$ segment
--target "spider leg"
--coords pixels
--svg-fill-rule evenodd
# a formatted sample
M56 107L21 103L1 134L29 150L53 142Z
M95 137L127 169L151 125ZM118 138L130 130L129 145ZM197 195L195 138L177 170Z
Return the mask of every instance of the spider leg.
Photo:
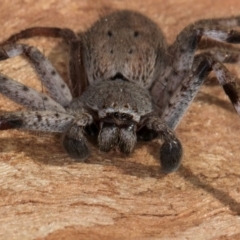
M199 43L202 37L205 37L211 40L226 43L240 43L240 32L233 30L229 31L226 27L234 27L240 25L239 16L234 18L225 19L207 20L203 20L195 23L188 26L177 36L176 40L173 44L169 46L168 50L167 59L166 61L167 65L165 72L158 80L154 82L150 90L154 100L154 103L158 106L160 115L167 105L169 100L184 79L188 76L191 71L196 51Z
M35 69L37 73L41 79L44 85L47 89L52 99L59 103L63 106L68 106L72 99L71 93L68 87L52 65L45 57L37 48L22 44L12 44L10 45L6 45L0 48L0 60L4 60L10 58L23 54L27 57Z
M65 109L59 104L46 95L38 92L33 89L22 84L9 78L8 77L1 74L0 75L0 93L4 95L15 102L26 107L27 108L33 110L49 110L61 112L65 112Z
M50 37L59 38L63 38L66 42L70 43L73 39L77 39L78 38L76 34L71 30L66 28L62 29L63 28L47 27L33 27L21 31L9 37L3 44L10 43L14 43L19 40L39 36Z
M66 113L61 113L53 111L23 111L19 112L15 112L5 113L2 115L0 115L0 130L15 129L19 129L26 130L47 132L56 133L63 133L63 137L62 142L63 142L63 146L67 152L71 157L82 161L89 156L89 152L84 134L83 134L85 126L92 123L92 117L85 113L79 114L76 116Z
M220 85L221 85L231 101L237 112L240 116L240 87L237 83L237 78L221 63L215 60L213 56L206 54L200 54L195 57L193 65L192 70L189 76L184 79L179 87L174 94L169 100L167 107L165 108L161 117L167 123L170 128L175 129L180 120L186 111L188 107L196 95L200 88L202 84L208 75L211 70L214 70Z
M210 25L208 24L215 26L227 28L231 28L235 27L240 26L240 16L232 16L234 17L221 18L209 19L205 19L199 20L195 22L195 25Z
M91 124L93 120L91 115L90 115L86 113L81 114L81 115L76 117L74 121L71 125L65 132L63 136L63 145L68 154L73 158L79 161L83 161L85 159L89 156L89 150L88 148L86 139L83 133L84 131L84 127Z
M214 47L216 48L212 48L207 51L203 51L206 53L210 53L217 61L224 63L231 63L231 64L235 63L239 63L240 61L240 49L232 49L222 48Z
M201 24L198 22L187 27L178 35L176 40L169 48L169 54L173 56L171 60L173 68L176 72L182 72L187 71L191 68L193 61L195 52L202 37L206 37L211 40L228 43L240 43L240 32L233 30L230 31L222 26L214 25L211 20L206 20Z
M159 118L155 117L151 116L153 117L150 117L146 120L145 125L148 130L152 130L158 134L158 137L162 138L164 141L163 145L161 147L160 152L160 156L161 166L164 172L169 173L177 170L180 165L181 161L182 153L183 153L182 146L180 142L177 138L172 130Z
M75 117L71 115L66 113L61 113L53 111L20 111L18 112L11 112L5 113L0 115L0 130L15 129L19 129L35 131L52 132L56 132L60 133L66 131L69 126L73 121Z
M88 85L88 83L86 73L83 65L83 61L82 57L83 47L82 42L78 39L76 40L72 40L70 44L69 45L70 50L69 69L69 73L72 86L73 96L76 97L81 96L84 91Z
M25 39L38 36L47 37L61 38L68 43L70 52L69 66L71 85L72 83L73 93L75 97L80 96L86 87L87 83L86 74L83 66L82 55L81 56L82 50L82 39L76 34L71 30L66 28L62 29L63 28L47 27L32 27L34 28L29 28L21 31L11 36L0 45L4 45L17 42L18 40ZM81 84L80 82L81 79Z

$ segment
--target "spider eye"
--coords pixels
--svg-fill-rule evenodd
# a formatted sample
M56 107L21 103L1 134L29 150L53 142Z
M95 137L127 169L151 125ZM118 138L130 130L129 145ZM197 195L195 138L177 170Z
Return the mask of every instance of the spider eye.
M119 118L119 113L115 112L114 115L115 118Z
M124 113L120 113L116 112L113 114L113 117L119 120L123 121L127 120L131 120L132 118L132 116L128 114Z
M139 36L139 32L137 31L134 32L134 37L138 37Z
M111 35L113 35L111 31L109 30L107 33L108 36L111 37L113 36Z

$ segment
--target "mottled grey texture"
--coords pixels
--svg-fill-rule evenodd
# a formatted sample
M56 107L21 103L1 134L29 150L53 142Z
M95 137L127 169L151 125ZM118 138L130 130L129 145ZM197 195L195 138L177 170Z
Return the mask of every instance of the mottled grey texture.
M188 26L177 36L176 41L168 47L162 33L156 24L146 17L138 13L129 11L118 11L100 19L87 31L77 36L71 29L48 28L43 27L27 29L10 37L0 48L0 60L23 54L29 59L48 91L51 98L37 92L4 76L0 77L0 92L14 101L27 107L31 111L7 113L0 116L0 129L18 128L23 129L62 133L63 146L72 158L83 160L88 157L89 151L86 136L91 135L98 139L99 148L104 151L108 151L115 147L119 148L121 152L128 154L132 152L138 139L147 141L157 137L162 139L163 143L160 149L160 156L162 167L165 172L175 171L180 165L182 154L182 146L173 131L186 111L210 71L214 70L218 80L231 100L236 110L240 115L240 91L235 78L222 63L227 62L238 62L239 54L237 50L225 51L217 48L196 54L200 41L203 36L216 41L232 43L240 43L240 33L236 31L228 31L227 27L234 27L239 25L239 17L226 19L203 20ZM14 42L22 38L27 38L33 36L61 37L69 44L70 56L69 66L72 89L72 93L49 61L36 48Z

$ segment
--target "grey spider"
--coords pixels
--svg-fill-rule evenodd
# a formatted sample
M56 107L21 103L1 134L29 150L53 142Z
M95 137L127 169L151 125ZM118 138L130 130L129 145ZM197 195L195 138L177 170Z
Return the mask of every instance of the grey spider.
M213 70L236 110L240 115L240 91L235 77L222 63L229 62L233 63L238 61L239 52L221 49L196 53L201 38L206 37L212 40L230 43L240 43L240 32L228 29L240 25L240 17L234 17L223 19L200 20L188 26L181 31L172 45L167 45L163 34L156 24L140 13L126 10L115 12L99 19L90 29L83 33L77 35L70 29L39 27L30 28L13 35L0 46L0 61L23 54L32 64L49 94L40 93L4 75L0 74L0 93L26 107L28 111L22 111L0 114L0 130L11 129L18 129L62 133L62 140L64 148L71 157L81 161L89 156L88 144L86 138L89 134L98 139L99 150L108 151L117 146L120 151L127 154L132 152L137 140L151 140L155 138L160 138L164 141L160 149L160 160L163 171L168 172L174 171L179 167L182 156L182 147L180 142L174 134L174 130L209 73ZM37 48L23 44L16 44L17 40L34 36L57 37L64 39L68 44L70 51L69 69L72 86L72 92L48 60Z

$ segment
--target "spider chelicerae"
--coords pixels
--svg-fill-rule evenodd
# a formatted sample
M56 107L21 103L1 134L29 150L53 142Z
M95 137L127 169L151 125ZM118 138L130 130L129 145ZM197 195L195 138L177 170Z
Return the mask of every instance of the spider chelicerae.
M76 34L71 30L52 27L36 27L27 29L13 35L0 45L0 61L23 54L31 63L48 92L48 96L5 76L0 74L0 93L25 107L29 110L5 113L0 115L0 130L11 129L18 129L61 133L63 146L70 156L80 161L86 159L89 155L87 135L97 138L100 150L108 151L116 147L122 152L127 154L132 152L137 140L151 140L155 138L160 138L164 141L160 148L160 160L163 171L172 172L179 167L182 156L182 145L173 132L209 73L213 70L220 84L230 99L238 114L240 114L240 91L235 77L222 63L236 63L239 59L239 51L223 48L215 48L195 54L202 37L217 41L231 43L240 43L240 32L229 29L240 25L240 17L201 20L184 28L178 35L174 43L168 46L163 34L156 24L140 13L126 10L115 12L99 19L93 26L84 33ZM64 39L69 47L69 74L73 91L66 84L52 65L38 49L29 45L16 43L20 39L28 38L36 36L55 37Z

